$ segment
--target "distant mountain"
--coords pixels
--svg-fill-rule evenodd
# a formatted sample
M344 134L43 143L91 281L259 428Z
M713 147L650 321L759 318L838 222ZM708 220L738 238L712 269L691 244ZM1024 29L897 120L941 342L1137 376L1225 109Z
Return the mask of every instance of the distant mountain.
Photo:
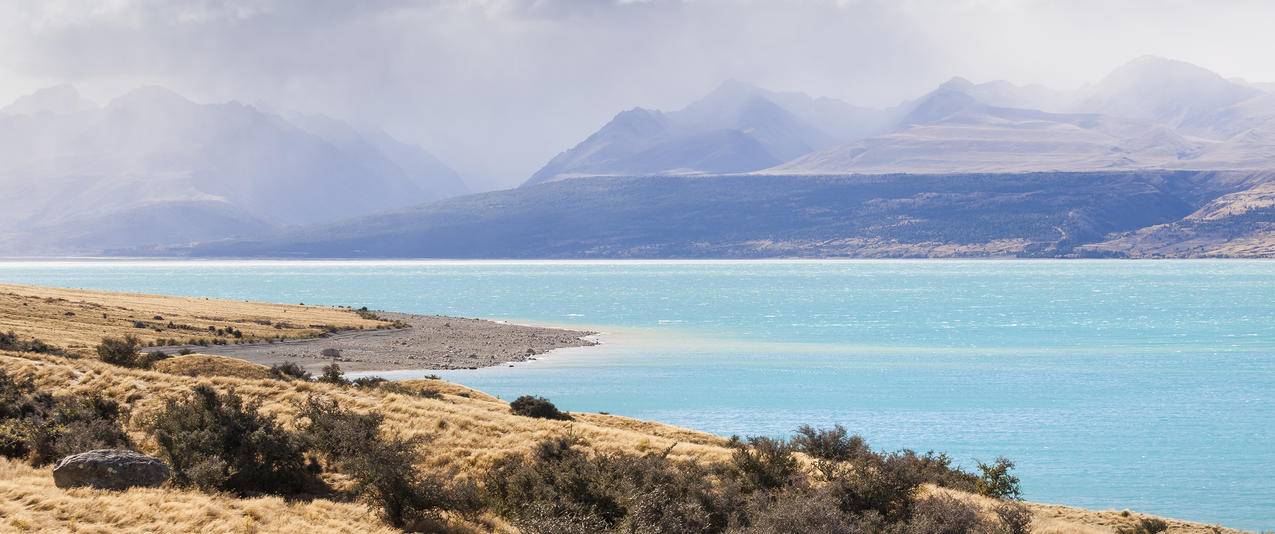
M1116 69L1088 91L1078 106L1079 110L1119 117L1149 121L1175 128L1185 123L1190 123L1220 110L1258 95L1262 91L1226 79L1211 71L1185 62L1152 56L1144 56Z
M172 254L202 257L525 258L982 257L1050 257L1144 255L1198 256L1233 250L1235 255L1270 256L1275 248L1275 229L1270 217L1270 190L1275 174L1176 171L1135 172L911 174L864 176L659 176L579 178L455 198L407 210L279 233L264 239L219 242L168 250ZM1191 217L1207 218L1205 212L1235 214L1231 228L1245 233L1245 248L1228 248L1226 228L1206 234L1188 249L1144 248L1141 242L1115 245L1110 240L1165 225L1193 224Z
M838 142L870 135L884 129L888 122L886 112L856 107L830 99L816 99L797 93L775 93L734 81L728 81L703 98L678 111L668 113L638 108L620 113L598 131L571 149L558 155L528 180L528 185L569 177L591 175L680 174L747 172L768 167Z
M0 114L19 115L62 115L92 110L97 107L94 103L82 97L74 87L69 85L59 85L39 90L29 95L22 96L7 106L0 108Z
M1020 87L1002 81L978 84L957 77L929 94L895 108L896 124L883 134L818 151L757 173L773 174L1024 172L1166 169L1224 170L1229 169L1261 170L1275 168L1275 96L1183 62L1145 56L1115 70L1096 85L1074 94L1053 91L1037 86Z
M296 122L238 103L198 104L160 87L145 87L123 95L101 108L86 104L73 89L63 85L20 99L0 114L0 197L8 200L0 215L0 243L10 244L6 255L86 251L102 247L166 244L248 235L280 226L319 223L418 204L466 192L455 173L421 149L398 142L381 132L363 133L333 119L312 117Z
M1063 114L990 105L967 93L959 86L946 85L913 103L892 132L813 153L761 172L771 174L896 173L1079 171L1149 168L1174 168L1180 160L1196 157L1205 150L1204 144L1183 137L1163 126L1093 114Z

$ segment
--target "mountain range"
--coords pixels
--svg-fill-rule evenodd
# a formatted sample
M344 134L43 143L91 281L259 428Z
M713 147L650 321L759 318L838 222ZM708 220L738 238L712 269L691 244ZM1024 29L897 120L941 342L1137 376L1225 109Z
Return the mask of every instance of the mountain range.
M401 142L380 131L359 129L338 120L320 116L282 116L240 103L199 104L161 87L141 87L100 107L82 97L72 86L60 86L38 91L0 109L0 198L10 199L0 214L0 245L27 255L69 253L113 247L180 243L259 234L289 226L322 223L428 202L468 192L456 173L421 148Z
M631 108L550 161L516 189L467 195L456 174L419 147L329 117L268 112L238 103L196 104L169 91L144 87L99 108L65 86L21 98L0 112L0 194L25 200L0 216L0 250L9 255L62 254L331 257L899 257L966 256L1275 257L1275 96L1269 85L1229 79L1185 62L1144 56L1075 91L953 78L925 94L883 110L729 81L678 111Z
M884 110L859 108L834 100L771 92L731 81L681 111L666 113L638 108L620 114L580 144L554 158L527 181L527 185L580 176L654 175L744 173L796 175L989 172L1032 172L1166 169L1204 170L1269 168L1275 157L1275 96L1256 85L1226 79L1208 70L1180 61L1146 56L1118 68L1094 85L1075 91L1056 91L1038 85L1018 86L1002 80L978 84L956 77L921 97Z

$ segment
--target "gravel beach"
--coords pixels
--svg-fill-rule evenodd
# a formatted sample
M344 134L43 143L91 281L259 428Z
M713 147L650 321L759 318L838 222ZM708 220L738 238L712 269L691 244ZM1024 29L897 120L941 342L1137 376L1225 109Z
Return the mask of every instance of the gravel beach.
M336 360L343 370L353 372L387 370L428 369L446 370L484 367L525 360L557 348L591 346L597 343L585 338L597 332L517 325L478 319L382 312L377 312L382 318L405 321L411 328L344 332L320 338L264 344L191 347L199 353L228 356L266 365L292 361L314 371ZM325 357L322 353L329 348L340 352L338 358Z

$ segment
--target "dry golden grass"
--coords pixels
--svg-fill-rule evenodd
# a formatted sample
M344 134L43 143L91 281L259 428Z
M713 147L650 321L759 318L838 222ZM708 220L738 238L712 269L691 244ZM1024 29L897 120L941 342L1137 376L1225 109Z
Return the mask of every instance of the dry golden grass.
M291 503L277 497L245 499L168 488L152 489L135 489L119 492L81 488L65 490L54 487L49 468L34 468L24 463L0 459L0 532L153 533L199 533L203 534L280 533L311 534L348 532L388 533L397 531L386 527L363 505L322 500Z
M270 368L262 365L234 358L212 355L194 354L173 357L157 362L154 366L154 370L164 373L192 377L210 376L233 377L249 379L272 379Z
M235 342L236 338L224 335L218 336L208 330L230 327L243 332L240 342L315 337L330 329L385 328L391 323L364 319L346 309L308 306L256 303L206 299L21 286L0 284L0 332L13 331L25 338L37 338L76 354L89 355L102 337L132 335L148 343L175 338L184 343L194 338L211 342L218 338L229 343ZM144 322L145 328L136 328L135 321Z
M166 398L187 392L198 383L261 400L263 409L288 421L299 403L311 395L325 395L352 409L384 413L386 431L425 439L418 462L422 468L463 477L480 472L501 456L527 450L540 439L572 433L596 450L657 451L672 447L671 457L690 460L724 460L730 453L721 437L673 426L602 414L574 414L574 421L552 421L511 415L507 403L483 393L441 380L402 381L400 392L271 379L264 366L223 357L200 355L179 356L159 363L154 370L127 369L106 364L94 358L0 351L0 368L14 376L31 378L40 388L57 394L95 393L119 400L130 408L129 426L143 451L154 449L136 429L138 421L159 407ZM97 532L303 532L310 534L383 531L381 526L363 505L316 500L308 503L289 503L277 498L243 499L164 488L110 492L86 489L63 490L53 487L49 470L6 461L0 464L0 531ZM234 326L254 335L271 335L276 329L250 321L286 321L300 325L332 325L345 328L378 327L377 323L337 309L36 288L0 285L0 330L12 330L84 353L102 337L132 332L130 315ZM1107 532L1136 520L1113 512L1095 512L1051 505L1032 505L1039 532ZM472 524L463 529L507 532L510 528L488 517L483 528ZM1215 532L1210 527L1174 522L1172 532ZM324 329L309 326L287 331L295 336L318 335ZM416 393L427 388L443 395L429 399ZM988 507L992 501L961 494Z

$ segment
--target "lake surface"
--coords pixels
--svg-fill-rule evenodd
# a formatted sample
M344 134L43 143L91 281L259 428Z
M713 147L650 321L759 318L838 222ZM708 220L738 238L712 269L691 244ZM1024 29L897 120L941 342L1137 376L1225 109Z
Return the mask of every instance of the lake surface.
M558 351L543 359L512 366L438 374L509 399L525 393L545 395L567 410L604 411L726 434L786 435L800 424L842 424L882 449L946 450L967 467L1002 455L1015 459L1027 499L1096 508L1122 508L1253 529L1275 526L1275 261L802 261L640 262L0 262L0 282L374 308L588 327L603 331L604 346Z

